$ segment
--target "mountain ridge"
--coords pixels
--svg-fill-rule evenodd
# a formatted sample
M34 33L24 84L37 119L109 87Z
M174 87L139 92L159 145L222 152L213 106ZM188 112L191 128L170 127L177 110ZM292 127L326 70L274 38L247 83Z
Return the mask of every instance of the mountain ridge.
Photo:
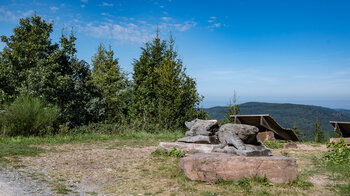
M286 103L277 103L255 102L249 102L240 104L240 114L268 114L274 118L281 125L286 128L292 128L295 124L300 130L304 132L306 136L310 138L313 130L317 115L322 125L322 128L324 128L326 133L330 135L334 134L333 131L333 127L329 123L329 121L350 121L350 110L342 109L333 109L325 107L319 106L298 104ZM226 106L217 106L209 108L204 108L204 110L208 112L211 119L216 119L222 121L224 117L225 113Z

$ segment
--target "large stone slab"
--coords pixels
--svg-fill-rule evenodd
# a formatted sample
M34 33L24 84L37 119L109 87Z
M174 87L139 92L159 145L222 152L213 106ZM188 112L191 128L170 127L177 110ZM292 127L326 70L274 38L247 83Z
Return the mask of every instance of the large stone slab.
M189 154L200 153L208 153L212 152L213 149L218 147L220 145L212 144L202 144L192 143L174 142L160 142L158 148L158 149L170 151L175 147L178 150L184 151Z
M297 175L296 161L294 158L286 157L268 156L270 157L250 157L238 156L222 153L202 153L198 154L195 154L191 156L182 158L180 159L179 166L186 176L192 180L208 181L212 182L219 179L228 180L237 180L243 177L250 178L257 176L258 177L264 177L265 174L269 182L276 183L287 183L296 179Z
M217 144L219 143L218 138L214 136L209 136L198 135L194 136L190 136L178 139L177 141L180 142L193 143L210 144Z

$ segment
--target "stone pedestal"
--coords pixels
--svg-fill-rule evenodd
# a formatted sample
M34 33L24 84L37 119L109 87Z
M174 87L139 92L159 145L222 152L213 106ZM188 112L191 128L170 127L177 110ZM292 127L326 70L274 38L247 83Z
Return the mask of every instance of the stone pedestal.
M264 177L265 174L269 182L276 183L287 183L296 179L297 175L296 161L294 158L273 156L265 157L250 157L238 156L222 153L201 153L186 157L180 159L179 166L186 176L192 180L209 181L213 182L219 179L226 180L238 180L243 177L250 178L255 177Z
M275 140L274 133L275 132L270 131L266 131L264 132L259 132L257 135L257 139L264 142L265 141L273 141Z
M219 145L215 144L201 144L193 143L175 142L160 142L158 149L160 149L170 151L175 147L178 150L184 151L189 154L200 153L208 153L212 152L213 149L219 147Z
M330 138L330 143L333 142L338 142L341 140L339 139L344 139L344 143L350 143L350 138L349 137L347 138Z

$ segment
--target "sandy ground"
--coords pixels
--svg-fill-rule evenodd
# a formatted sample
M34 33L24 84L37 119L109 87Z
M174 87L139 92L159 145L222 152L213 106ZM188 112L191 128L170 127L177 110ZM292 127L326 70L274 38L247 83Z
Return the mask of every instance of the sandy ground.
M170 195L174 193L183 193L187 195L196 189L221 192L221 188L211 184L198 184L194 181L192 185L187 186L188 182L181 182L182 179L171 177L174 173L173 168L174 162L152 156L151 153L156 150L156 146L129 146L121 145L116 141L105 141L94 144L69 144L53 146L41 146L42 148L55 149L41 154L36 157L22 157L20 164L24 166L16 169L9 167L0 169L0 195L58 195L63 192L68 195L150 195ZM298 144L298 149L277 149L273 150L273 155L285 155L297 158L299 173L309 169L313 166L310 157L326 150L325 145L318 145ZM310 192L306 191L295 192L297 194L318 195L321 188L325 196L335 194L326 190L327 184L334 183L324 175L313 175L309 179L314 185ZM281 188L280 192L273 192L275 188L271 188L272 195L279 194L287 195L284 191L289 190ZM195 195L201 195L198 190Z

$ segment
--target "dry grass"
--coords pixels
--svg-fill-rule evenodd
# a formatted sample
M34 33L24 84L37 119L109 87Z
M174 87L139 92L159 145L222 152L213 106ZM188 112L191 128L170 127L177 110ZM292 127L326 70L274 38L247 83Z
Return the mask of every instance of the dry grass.
M327 173L321 173L315 166L314 158L320 156L327 148L323 145L315 146L304 144L299 144L297 149L277 149L273 150L273 155L283 155L296 158L300 177L299 182L292 185L273 185L255 180L250 181L247 186L234 182L225 182L211 183L192 181L186 178L179 170L177 166L178 159L172 157L152 155L156 148L154 141L150 142L141 141L142 139L131 139L129 140L113 140L101 141L94 143L86 143L68 144L53 146L38 146L42 148L55 148L56 150L47 151L36 157L21 157L22 162L27 168L50 177L57 182L56 186L64 184L66 189L76 191L77 193L89 195L101 194L112 195L204 195L208 196L221 195L334 195L338 194L329 188L329 185L343 182L332 180ZM309 187L307 181L311 182L313 186Z

